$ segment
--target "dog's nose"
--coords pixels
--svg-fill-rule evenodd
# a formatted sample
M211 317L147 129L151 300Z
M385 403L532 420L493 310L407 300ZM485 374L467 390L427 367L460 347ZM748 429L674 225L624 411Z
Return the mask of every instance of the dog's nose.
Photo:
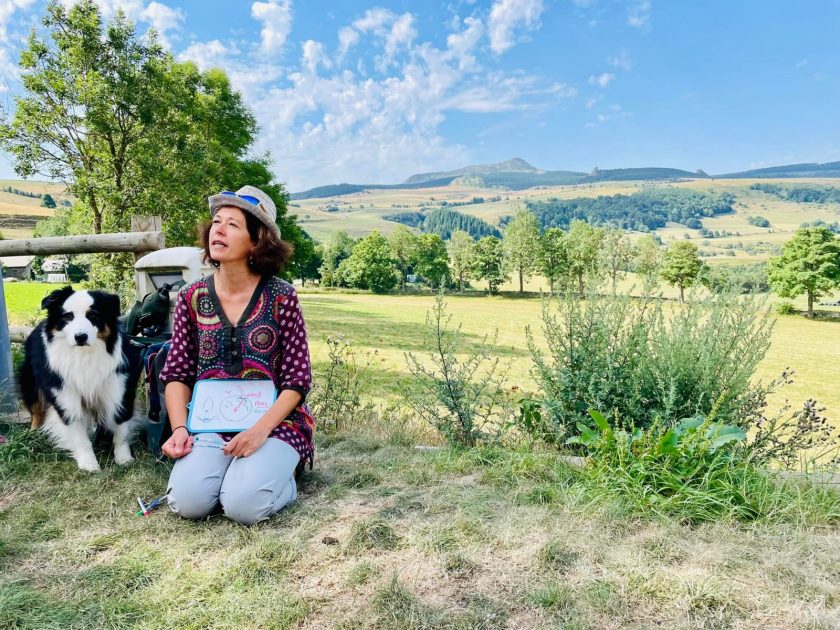
M78 333L76 334L75 335L75 340L78 346L79 345L86 345L88 338L88 334L86 333Z

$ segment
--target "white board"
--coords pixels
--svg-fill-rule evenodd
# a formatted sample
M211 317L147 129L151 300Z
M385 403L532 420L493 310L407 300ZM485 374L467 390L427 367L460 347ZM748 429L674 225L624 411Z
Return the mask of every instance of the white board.
M209 379L195 382L186 428L192 433L213 432L241 432L253 426L266 412L276 400L276 390L271 380Z

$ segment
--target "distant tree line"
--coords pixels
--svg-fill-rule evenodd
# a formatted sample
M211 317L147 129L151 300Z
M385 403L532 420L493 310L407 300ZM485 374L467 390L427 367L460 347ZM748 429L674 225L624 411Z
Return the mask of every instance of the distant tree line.
M477 239L487 236L501 237L499 230L482 219L446 208L438 208L425 213L419 212L410 212L387 215L382 218L420 229L423 233L431 233L439 235L443 240L448 240L454 231L459 230L469 233L473 238Z
M793 202L804 203L824 203L829 202L840 203L840 189L830 186L804 185L782 185L769 183L765 184L757 183L750 186L750 189L770 194L780 199Z
M668 221L686 224L691 221L695 230L701 228L700 218L733 212L734 196L728 193L709 193L670 187L643 191L628 195L601 196L594 198L583 198L565 199L551 198L545 201L528 201L527 208L536 216L541 229L552 227L569 228L574 220L582 220L593 225L609 225L623 229L646 232L663 227Z
M2 191L13 194L30 198L35 198L40 199L43 194L24 191L14 187L6 186L2 187Z

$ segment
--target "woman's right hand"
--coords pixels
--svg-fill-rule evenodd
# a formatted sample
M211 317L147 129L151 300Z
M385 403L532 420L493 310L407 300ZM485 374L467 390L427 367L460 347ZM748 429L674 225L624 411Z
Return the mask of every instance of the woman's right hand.
M188 454L192 450L194 438L186 430L180 429L176 429L172 434L168 440L162 445L162 452L171 458L178 459Z

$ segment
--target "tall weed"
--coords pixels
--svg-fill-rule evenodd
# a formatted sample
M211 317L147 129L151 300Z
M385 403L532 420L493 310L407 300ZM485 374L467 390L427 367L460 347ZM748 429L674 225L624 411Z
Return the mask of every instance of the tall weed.
M426 317L426 331L430 352L424 361L412 353L405 354L408 369L414 379L405 391L406 402L417 416L436 428L450 445L472 447L479 443L497 439L504 427L507 408L504 381L509 367L501 365L498 357L493 357L486 337L469 350L464 342L460 325L453 327L451 314L447 314L445 300L442 292L437 295L434 306Z
M601 410L609 417L632 421L640 428L657 422L669 426L686 417L709 414L714 407L718 420L738 424L752 388L750 381L756 366L768 350L773 323L756 298L723 294L696 299L667 311L661 300L648 296L637 299L622 295L591 295L585 302L570 293L556 299L543 301L542 330L548 350L543 353L530 328L526 332L534 364L533 373L543 393L538 401L526 401L519 417L524 431L558 446L575 433L574 427L592 408ZM537 407L539 418L531 412Z

